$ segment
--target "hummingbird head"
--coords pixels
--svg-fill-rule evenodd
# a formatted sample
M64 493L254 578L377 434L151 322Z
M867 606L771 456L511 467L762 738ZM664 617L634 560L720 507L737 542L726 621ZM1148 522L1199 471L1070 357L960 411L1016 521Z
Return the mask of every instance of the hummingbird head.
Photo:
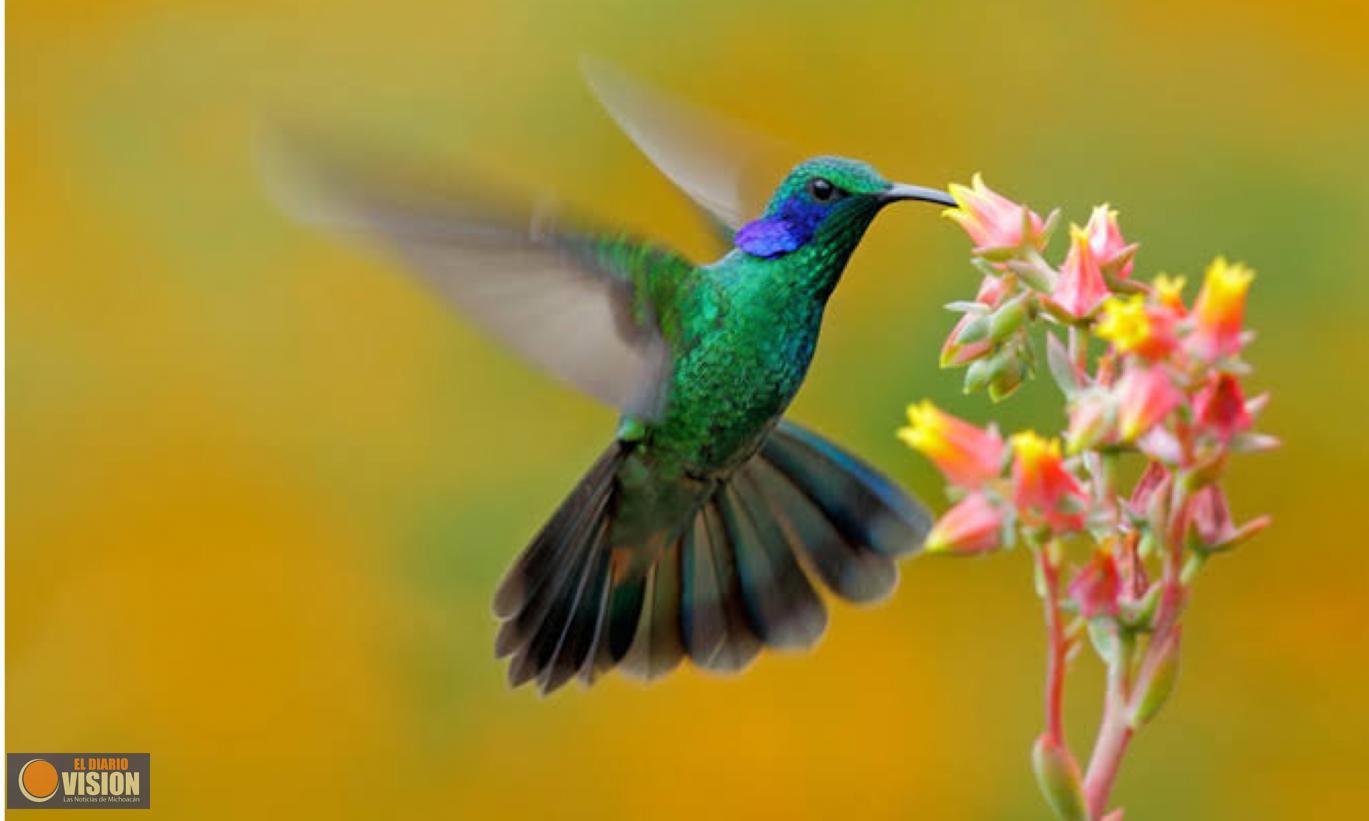
M784 256L816 243L833 246L848 251L853 250L876 213L888 203L903 200L921 200L955 207L955 202L948 194L934 189L889 182L867 163L840 157L824 156L806 160L794 168L777 189L763 215L739 229L735 236L736 247L751 255L766 258Z

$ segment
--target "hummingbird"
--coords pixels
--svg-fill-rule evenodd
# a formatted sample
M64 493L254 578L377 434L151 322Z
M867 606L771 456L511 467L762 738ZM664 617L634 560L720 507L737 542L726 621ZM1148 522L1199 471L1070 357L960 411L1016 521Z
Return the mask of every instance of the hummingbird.
M956 206L941 190L888 181L868 163L837 156L814 156L791 167L760 214L744 215L733 166L681 150L671 124L702 117L599 65L585 65L592 89L629 137L708 214L728 245L718 259L699 264L665 246L619 230L603 229L528 201L497 207L475 189L437 194L314 161L305 175L272 174L279 204L305 221L369 235L396 253L431 291L538 366L620 411L617 429L603 452L514 562L494 594L495 657L507 659L510 686L534 682L545 695L578 676L587 685L612 668L649 681L676 669L685 658L704 670L740 672L764 649L807 650L824 633L827 618L819 586L850 602L874 602L889 595L897 582L896 559L918 552L931 523L925 507L874 468L821 435L785 417L813 358L826 305L871 222L891 203L917 201Z

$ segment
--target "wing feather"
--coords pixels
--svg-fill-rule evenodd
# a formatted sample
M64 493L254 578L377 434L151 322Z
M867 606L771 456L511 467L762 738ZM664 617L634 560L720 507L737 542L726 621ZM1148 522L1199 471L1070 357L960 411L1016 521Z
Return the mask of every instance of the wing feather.
M649 283L654 278L684 279L693 266L676 254L621 236L583 230L554 218L545 208L474 205L467 199L420 184L360 171L361 164L341 162L321 150L307 153L275 141L261 153L269 187L278 206L303 223L375 238L404 261L420 282L478 326L549 373L638 419L658 418L670 372L672 353L660 326L651 295L670 291Z
M677 100L603 61L583 56L580 65L589 87L618 126L665 176L717 222L734 231L763 212L769 189L781 179L785 170L801 157L785 144L755 133L699 107Z

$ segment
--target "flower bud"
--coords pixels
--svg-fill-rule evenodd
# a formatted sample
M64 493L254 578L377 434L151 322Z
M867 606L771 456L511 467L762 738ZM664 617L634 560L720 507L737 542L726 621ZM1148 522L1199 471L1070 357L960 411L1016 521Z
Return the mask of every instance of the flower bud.
M928 534L925 544L926 553L944 553L956 555L978 555L999 549L999 538L1003 522L1002 515L982 492L976 492L969 495L941 516Z
M909 425L897 431L899 438L912 448L922 453L931 460L952 484L973 489L1002 473L1004 446L1002 438L994 428L983 429L943 412L928 401L907 407Z
M985 313L967 313L963 319L961 324L957 325L957 332L953 338L956 345L966 345L987 339L990 335L990 316Z
M1118 417L1120 438L1126 442L1132 442L1168 416L1183 400L1183 395L1174 385L1168 371L1161 365L1141 366L1133 362L1123 374L1115 388L1115 397L1119 407Z
M997 305L1005 293L1005 284L1003 278L993 273L986 265L987 270L974 300L969 302L954 303L948 307L965 312L951 332L943 346L940 359L940 367L945 368L965 365L986 355L993 349L988 337L986 316L988 311Z
M981 334L981 338L973 342L960 342L962 335L974 336L976 332L970 329L972 325L985 319L983 313L966 313L955 325L942 348L939 363L942 368L956 367L968 364L987 355L992 349L992 343Z
M1218 485L1210 484L1193 494L1190 503L1191 524L1193 529L1191 546L1197 550L1208 553L1231 549L1268 527L1272 520L1267 516L1261 516L1239 527L1235 526L1224 494Z
M950 193L957 203L957 208L944 210L943 215L960 225L976 245L975 253L990 259L1005 259L1024 246L1040 250L1045 245L1045 225L1040 216L990 189L984 183L980 174L975 174L970 187L954 184L949 186Z
M1228 504L1224 494L1219 486L1209 485L1193 495L1190 504L1191 521L1196 534L1203 546L1218 544L1229 538L1234 531Z
M1091 315L1103 302L1109 294L1101 269L1090 246L1088 234L1077 226L1071 226L1071 246L1050 299L1053 304L1068 317L1077 320Z
M1136 730L1152 719L1159 711L1173 690L1178 671L1181 627L1177 626L1163 635L1157 635L1151 640L1160 642L1149 647L1133 688L1128 713L1128 724Z
M983 277L975 298L976 302L991 307L996 306L1005 292L1005 282L1003 277L987 273Z
M976 359L967 370L963 383L963 391L967 394L973 393L986 388L994 373L998 363L994 357Z
M1056 817L1062 821L1087 821L1086 803L1079 768L1069 750L1059 741L1043 734L1035 743L1032 754L1033 766L1038 783L1044 797L1055 813Z
M1133 258L1138 246L1134 244L1127 244L1121 234L1117 219L1117 212L1105 204L1094 208L1084 230L1087 234L1090 247L1102 270L1121 279L1127 279L1133 271Z
M1238 381L1234 375L1219 372L1211 374L1208 381L1195 397L1194 410L1197 423L1216 435L1223 441L1229 441L1231 437L1249 428L1252 421L1246 407L1246 403Z
M1139 597L1125 602L1119 614L1120 618L1124 625L1131 629L1149 628L1153 621L1161 598L1162 584L1156 583L1148 586Z
M1163 532L1169 507L1169 499L1174 479L1169 469L1159 462L1151 461L1141 475L1127 504L1128 512L1139 523L1145 523L1150 530L1143 533L1140 545L1141 556L1148 555L1146 551L1150 547L1152 533Z
M1005 349L1000 355L994 358L996 365L989 380L988 391L991 401L998 402L1008 397L1020 387L1024 379L1024 368L1020 355L1014 349Z
M1087 619L1103 616L1115 618L1118 614L1118 600L1121 592L1120 577L1115 557L1109 549L1104 548L1096 551L1091 561L1080 570L1068 587L1068 594L1078 606L1080 615Z
M1242 324L1247 291L1254 275L1252 270L1239 263L1232 265L1223 257L1219 257L1207 268L1203 287L1193 309L1195 325L1190 341L1194 350L1199 356L1210 360L1238 353L1242 345Z
M988 336L995 342L1003 342L1016 332L1023 324L1028 314L1027 295L1024 294L1007 302L988 317Z

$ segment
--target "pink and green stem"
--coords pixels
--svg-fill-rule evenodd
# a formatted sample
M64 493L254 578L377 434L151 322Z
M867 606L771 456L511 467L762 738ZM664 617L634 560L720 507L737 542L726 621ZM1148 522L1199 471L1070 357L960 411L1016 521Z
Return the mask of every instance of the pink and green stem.
M1108 799L1133 731L1128 720L1127 711L1129 696L1128 670L1132 651L1131 640L1118 637L1119 646L1109 662L1104 708L1098 734L1084 779L1084 790L1089 818L1102 818L1107 808Z
M1045 709L1046 729L1049 740L1060 746L1065 746L1063 726L1063 703L1065 674L1069 647L1060 610L1060 568L1055 554L1059 553L1057 544L1051 543L1037 550L1038 561L1044 587L1044 601L1049 647Z

